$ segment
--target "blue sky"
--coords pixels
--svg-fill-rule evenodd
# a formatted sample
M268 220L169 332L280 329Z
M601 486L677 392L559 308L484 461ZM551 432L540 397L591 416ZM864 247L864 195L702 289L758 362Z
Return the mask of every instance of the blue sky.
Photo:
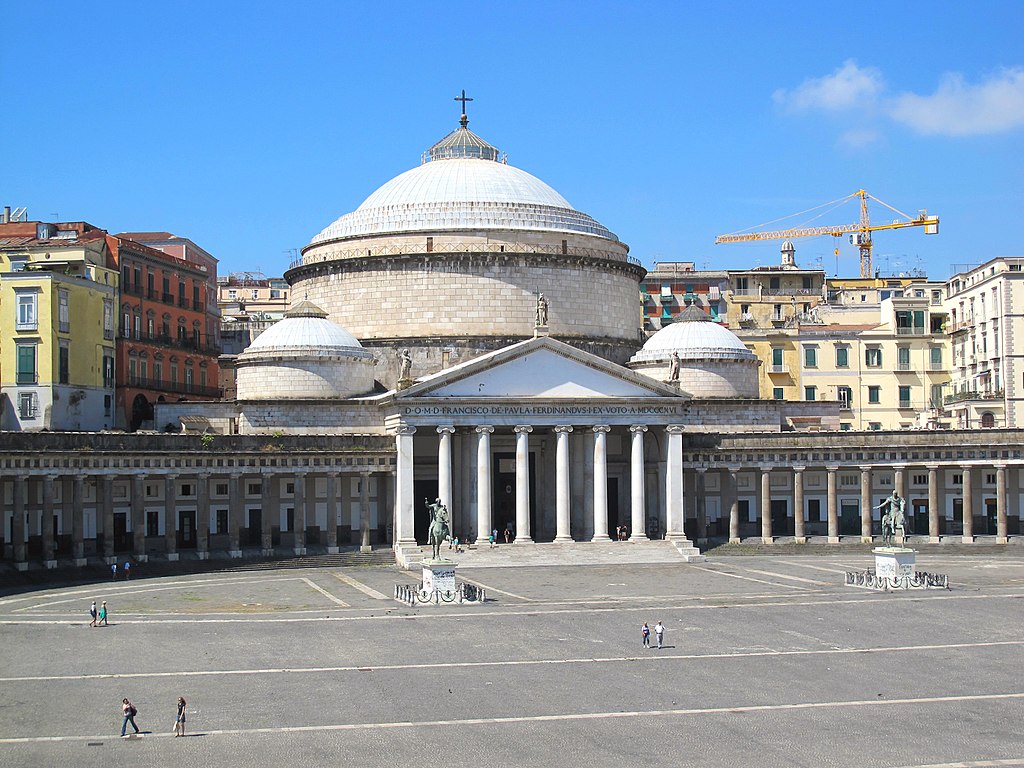
M418 164L423 150L458 125L460 88L475 99L469 106L470 127L622 238L641 261L692 260L701 268L747 267L779 261L779 242L713 245L715 235L745 229L864 189L910 215L923 208L942 217L939 236L926 236L917 228L876 234L875 267L889 273L918 268L942 280L952 265L1023 253L1017 228L1024 198L1024 2L842 3L742 3L460 2L429 3L255 2L52 3L39 0L6 7L0 32L3 118L0 122L0 204L28 207L31 219L86 220L109 230L167 230L191 238L221 260L220 271L284 272L294 250L395 175ZM837 272L832 238L796 240L798 263ZM838 260L839 275L857 275L857 252L844 244ZM858 209L850 204L817 223L854 223Z

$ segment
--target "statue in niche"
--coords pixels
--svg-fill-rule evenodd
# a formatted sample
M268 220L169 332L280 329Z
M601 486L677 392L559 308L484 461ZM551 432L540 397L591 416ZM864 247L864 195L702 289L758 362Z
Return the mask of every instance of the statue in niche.
M536 327L546 327L548 323L548 303L543 293L538 294L536 309Z
M410 349L406 348L399 351L399 381L406 381L411 380L412 360Z
M680 374L680 359L677 352L673 351L671 354L669 364L669 375L668 382L678 382Z

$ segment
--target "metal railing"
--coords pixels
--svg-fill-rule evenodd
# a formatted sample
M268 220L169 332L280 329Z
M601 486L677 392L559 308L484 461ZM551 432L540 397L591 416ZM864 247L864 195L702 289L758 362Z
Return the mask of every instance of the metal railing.
M1001 388L1000 390L984 391L979 392L974 390L952 393L944 397L944 403L949 404L971 400L992 400L1001 399L1005 393Z
M186 382L175 382L148 377L137 376L129 379L129 386L177 394L183 394L207 397L221 397L223 392L220 388L190 384Z

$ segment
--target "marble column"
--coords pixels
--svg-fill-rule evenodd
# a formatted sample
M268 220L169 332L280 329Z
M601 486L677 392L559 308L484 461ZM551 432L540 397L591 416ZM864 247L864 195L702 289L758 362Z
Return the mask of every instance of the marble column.
M741 470L741 466L729 466L724 476L729 489L729 543L739 544L741 541L741 531L739 515L738 482L738 474Z
M475 543L479 546L487 543L492 529L492 488L490 436L494 431L494 427L489 425L479 425L475 430L478 435L477 448L477 519Z
M47 473L43 478L41 524L42 548L42 558L46 568L56 568L54 535L53 531L54 489L55 476Z
M177 519L176 503L177 499L176 488L177 474L165 475L164 490L164 500L165 504L164 515L167 560L172 561L178 560L177 545Z
M706 501L706 490L705 486L707 467L701 466L695 468L694 487L696 530L696 538L706 541L708 537L707 526Z
M84 540L84 495L85 476L77 473L72 480L72 553L75 565L79 567L85 567L88 561L85 555Z
M1008 544L1007 507L1006 465L996 465L996 502L997 506L996 521L996 544Z
M138 562L145 562L147 558L145 546L146 530L145 499L145 486L148 475L136 475L131 477L131 509L133 540L133 555Z
M414 522L414 457L413 444L416 428L409 425L401 425L396 432L397 466L396 465L395 542L396 546L416 546Z
M571 542L570 493L569 436L573 429L570 425L559 425L554 428L556 436L556 531L555 542Z
M939 467L936 465L928 465L929 519L929 543L940 543L940 538L939 477Z
M306 490L307 472L296 472L294 480L294 488L293 503L294 507L293 520L293 554L298 555L306 555L306 538L307 516L306 500L307 496Z
M593 429L594 440L593 455L593 531L592 541L602 543L609 541L608 520L607 471L607 435L612 427L608 425L595 425Z
M962 503L963 513L963 517L962 543L970 543L974 542L973 527L974 505L973 482L973 466L962 466L963 490Z
M905 512L908 517L912 514L912 510L909 505L905 488L905 465L894 465L894 489L901 498L905 499Z
M644 425L634 425L630 427L631 436L631 471L630 475L631 497L631 531L630 540L647 540L645 521L645 476L644 433L648 432L648 427Z
M338 514L338 498L337 489L341 479L333 468L328 470L326 477L326 512L325 527L327 552L333 554L338 552L338 528L337 524Z
M208 543L210 519L209 486L210 473L202 472L197 477L196 504L196 549L198 559L205 560L209 558L209 550Z
M370 513L369 490L370 472L363 472L360 476L360 551L365 553L372 551L370 540ZM384 484L380 481L378 481L378 489ZM378 498L378 511L381 507Z
M229 545L229 557L242 558L241 541L241 530L244 521L243 500L243 479L241 473L233 472L229 478L229 506L228 523Z
M802 544L806 542L804 488L803 475L805 467L801 466L794 466L793 469L794 474L793 478L794 488L794 537L795 543Z
M12 551L14 559L18 570L27 570L26 521L26 497L30 479L28 475L17 475L12 478L13 484Z
M773 543L772 517L771 510L771 468L766 466L760 468L760 501L761 533L762 543L767 544Z
M106 564L110 565L116 563L114 524L113 499L113 492L114 476L105 474L98 479L97 489L101 494L102 523L104 534L104 541L103 552Z
M274 524L279 522L280 512L280 505L274 503L277 496L276 488L279 481L276 475L266 468L265 474L261 475L261 554L266 557L271 557L274 553L272 531Z
M449 513L449 524L452 524L453 497L452 468L452 436L455 431L455 427L450 425L436 426L436 430L439 435L438 460L438 497Z
M683 471L683 448L682 439L684 427L677 425L666 426L667 440L666 484L665 490L666 506L666 537L671 540L684 538L685 503L684 499L685 491Z
M826 466L827 476L827 543L839 543L840 539L839 534L839 520L837 486L837 474L839 467L836 465Z
M871 467L861 466L860 501L861 523L861 543L872 543L872 513L871 492Z
M518 425L513 428L516 435L516 519L515 542L520 543L532 543L532 536L530 524L530 486L529 463L529 436L533 429L531 425Z

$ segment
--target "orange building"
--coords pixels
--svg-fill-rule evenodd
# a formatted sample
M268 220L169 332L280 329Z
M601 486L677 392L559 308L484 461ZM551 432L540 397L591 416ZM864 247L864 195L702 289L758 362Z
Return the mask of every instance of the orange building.
M121 274L121 292L117 341L116 398L117 426L132 431L142 428L163 428L153 422L153 404L157 402L216 399L220 397L218 364L220 315L216 300L216 259L187 239L164 232L124 233L107 237L111 254Z

